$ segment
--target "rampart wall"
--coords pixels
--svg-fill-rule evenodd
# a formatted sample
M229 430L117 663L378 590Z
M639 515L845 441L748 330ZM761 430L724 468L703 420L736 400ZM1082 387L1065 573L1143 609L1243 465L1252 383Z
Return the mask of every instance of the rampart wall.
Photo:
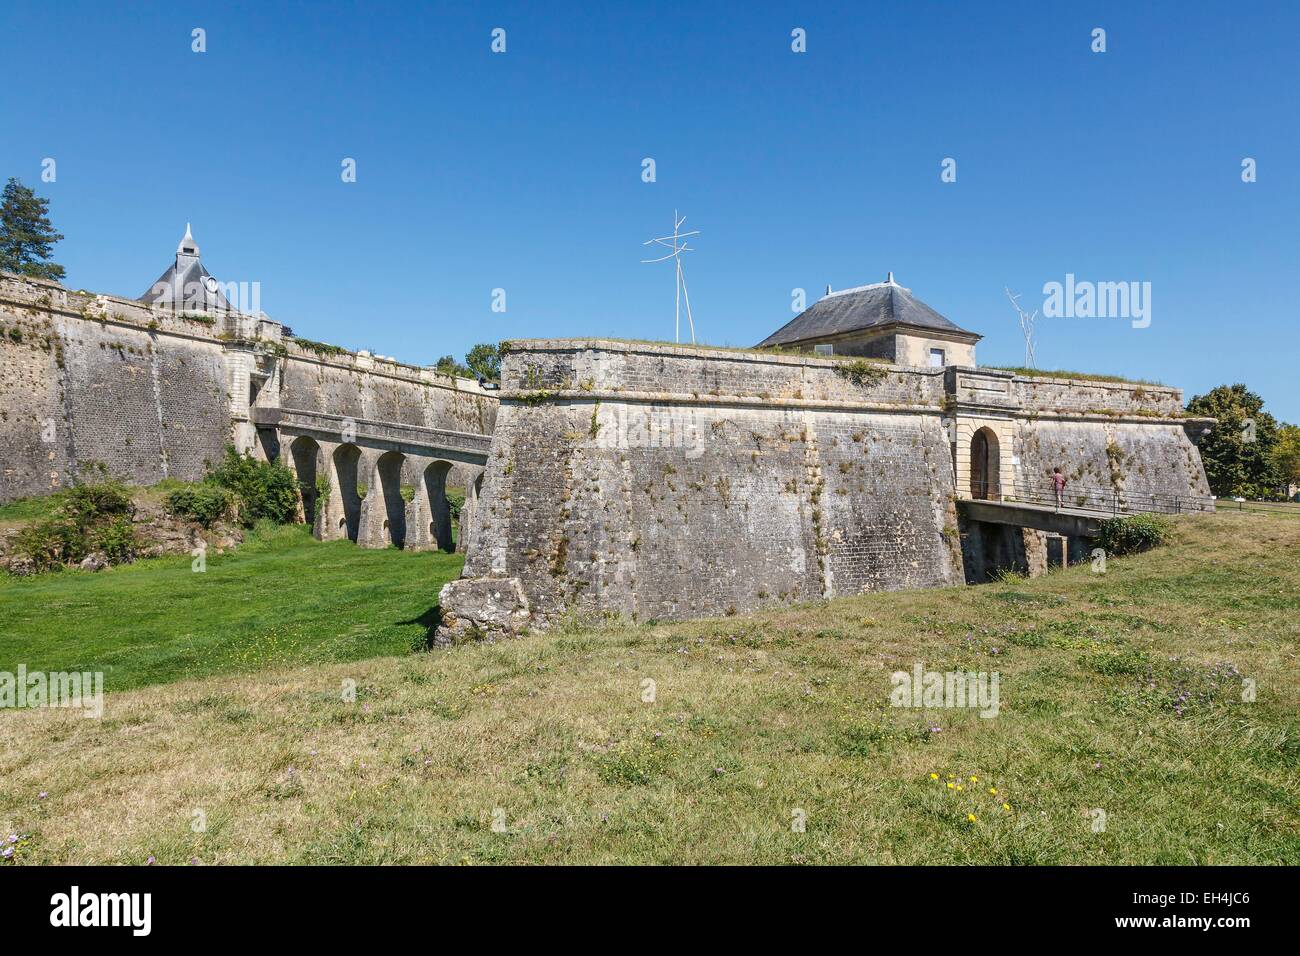
M486 434L492 431L497 401L474 383L413 366L330 347L305 346L284 337L282 325L262 317L242 315L188 316L150 308L133 300L64 289L59 283L0 274L0 479L0 502L58 490L94 463L103 464L111 474L130 483L147 484L169 477L191 480L201 477L228 445L259 451L250 406L277 406Z
M1016 486L1044 481L1059 462L1084 482L1186 495L1207 494L1198 452L1185 433L1177 388L1031 378L997 370L901 367L855 360L597 340L543 340L512 343L503 365L502 401L463 579L443 593L447 635L495 628L491 614L514 605L514 616L542 625L569 611L611 613L638 620L738 613L773 604L869 591L959 584L964 578L955 499L971 496L972 435L992 446L985 476L995 495L1014 496Z

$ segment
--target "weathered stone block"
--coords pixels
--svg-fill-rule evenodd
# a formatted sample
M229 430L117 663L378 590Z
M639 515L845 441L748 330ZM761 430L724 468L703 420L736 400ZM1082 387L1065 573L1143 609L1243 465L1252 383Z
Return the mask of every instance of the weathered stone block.
M531 621L531 608L519 579L515 577L489 578L463 578L445 584L439 593L439 605L443 610L442 620L434 639L434 644L445 645L473 640L491 641L518 636Z

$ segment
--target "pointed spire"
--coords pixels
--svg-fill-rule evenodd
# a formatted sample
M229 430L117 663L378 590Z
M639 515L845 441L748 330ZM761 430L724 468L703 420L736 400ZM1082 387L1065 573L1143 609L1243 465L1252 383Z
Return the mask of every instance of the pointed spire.
M190 224L187 221L185 234L178 246L177 250L177 254L197 257L199 254L199 249L192 236Z

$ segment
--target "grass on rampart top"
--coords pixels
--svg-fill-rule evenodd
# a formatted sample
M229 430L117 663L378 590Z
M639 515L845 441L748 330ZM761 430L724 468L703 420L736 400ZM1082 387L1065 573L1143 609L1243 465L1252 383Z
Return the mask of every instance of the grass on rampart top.
M605 341L628 345L647 345L699 351L712 350L748 354L758 357L778 356L853 362L867 362L885 365L895 364L885 359L842 354L816 355L809 349L796 349L772 346L762 348L734 346L727 344L713 344L627 338L600 336L566 337L546 340L579 343ZM508 341L502 343L507 353L514 343ZM519 344L526 344L528 340L519 340Z
M1023 376L1086 380L1127 384L1148 385L1164 388L1171 387L1163 383L1152 380L1133 378L1107 374L1091 373L1061 370L1050 370L1022 367L1011 367L981 366L990 370L1001 371L1006 371Z

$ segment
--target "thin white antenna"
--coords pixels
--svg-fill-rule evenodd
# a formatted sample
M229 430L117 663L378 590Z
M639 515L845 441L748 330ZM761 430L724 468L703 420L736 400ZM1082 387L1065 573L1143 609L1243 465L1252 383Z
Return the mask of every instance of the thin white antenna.
M1036 368L1035 362L1034 339L1034 322L1037 315L1037 309L1031 314L1027 314L1018 304L1019 294L1013 295L1008 288L1004 287L1005 292L1019 316L1022 332L1025 338L1026 356L1026 368Z
M685 221L685 217L679 218L675 209L674 214L674 231L672 235L648 240L642 245L658 244L671 248L671 253L656 259L640 260L644 263L657 263L671 259L675 260L676 285L675 304L675 341L680 343L680 308L683 297L685 299L692 344L695 344L695 331L690 303L680 256L684 252L694 251L684 240L701 233L697 230L684 233L680 232L680 227Z

